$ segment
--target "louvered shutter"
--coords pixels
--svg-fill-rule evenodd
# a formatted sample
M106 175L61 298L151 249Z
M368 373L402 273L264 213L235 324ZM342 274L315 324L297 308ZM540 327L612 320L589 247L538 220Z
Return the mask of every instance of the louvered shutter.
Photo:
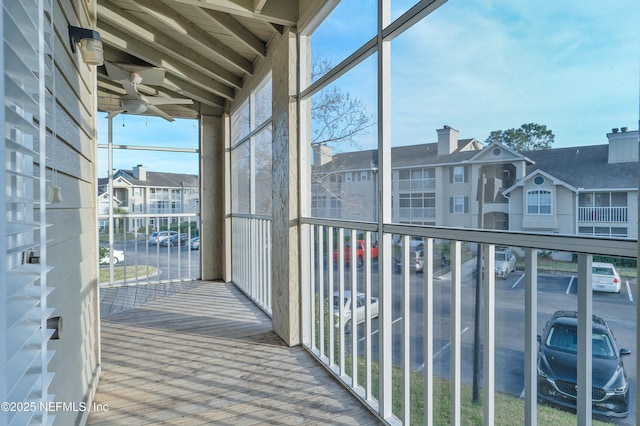
M0 175L5 194L0 201L5 212L5 219L0 225L0 249L6 257L0 264L0 367L6 379L0 382L0 401L35 403L29 410L6 412L0 418L0 425L51 424L54 418L46 412L44 404L51 400L47 390L52 377L47 367L52 355L46 348L51 333L46 327L46 321L51 313L46 304L48 290L46 283L48 269L46 265L46 148L47 144L46 113L52 102L52 95L47 89L47 80L52 81L53 71L51 4L49 0L0 0L3 12L0 27L3 33L2 58L4 75L0 89L5 105L1 112L5 145L0 162L4 169Z

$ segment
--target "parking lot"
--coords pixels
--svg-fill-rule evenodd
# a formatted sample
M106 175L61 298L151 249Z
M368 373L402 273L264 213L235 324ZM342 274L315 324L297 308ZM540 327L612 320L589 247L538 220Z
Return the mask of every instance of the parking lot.
M495 315L496 335L496 372L496 391L522 398L524 390L524 294L525 276L523 271L514 271L506 280L496 279L496 310ZM631 355L624 358L625 369L629 378L631 404L629 417L625 419L616 419L614 424L635 425L636 368L635 363L637 281L624 279L620 294L593 292L593 313L604 318L611 328L620 348L631 349ZM546 322L556 310L577 310L577 276L569 274L539 273L538 278L538 333L541 333ZM437 376L449 378L450 362L450 305L451 289L450 282L445 276L434 280L434 371ZM462 279L462 350L461 371L463 384L471 385L473 374L473 358L475 278L471 274ZM411 273L411 337L411 368L419 372L424 368L423 345L423 274ZM398 366L401 361L401 332L403 319L401 315L401 291L400 274L396 273L393 279L393 317L394 335L392 340L393 362ZM373 319L372 355L374 359L378 357L378 320ZM364 351L364 326L358 327L359 353ZM377 281L377 265L373 265L372 283ZM362 283L363 274L360 270L358 280ZM375 285L371 292L377 296Z

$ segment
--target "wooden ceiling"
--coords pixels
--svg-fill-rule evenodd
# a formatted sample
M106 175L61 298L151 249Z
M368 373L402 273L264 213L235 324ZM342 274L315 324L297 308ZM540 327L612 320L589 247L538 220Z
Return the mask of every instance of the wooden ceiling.
M193 100L193 105L159 105L161 110L176 118L196 118L198 114L219 115L225 110L225 103L232 100L248 76L252 75L256 61L266 56L268 42L283 32L286 27L295 27L298 19L298 0L98 0L98 28L103 42L105 62L141 67L159 67L165 70L165 76L160 85L145 84L144 80L136 86L139 92L147 97L187 98ZM120 97L127 93L115 74L109 75L105 66L99 66L98 71L98 110L113 111L121 108Z

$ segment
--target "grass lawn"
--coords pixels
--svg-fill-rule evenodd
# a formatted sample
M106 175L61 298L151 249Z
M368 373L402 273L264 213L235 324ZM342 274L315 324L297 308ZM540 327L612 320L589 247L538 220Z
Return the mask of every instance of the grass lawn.
M578 263L557 261L543 258L538 258L538 271L550 271L571 274L577 274ZM621 267L615 266L621 278L632 279L637 279L637 269L629 267ZM519 258L516 267L520 270L524 270L524 259Z
M147 275L152 276L156 274L158 268L151 266L143 265L139 265L136 267L130 266L126 268L126 280L132 280L136 278L145 278ZM116 266L114 269L114 283L125 279L125 266ZM102 283L109 282L109 267L101 267L99 271L99 282Z

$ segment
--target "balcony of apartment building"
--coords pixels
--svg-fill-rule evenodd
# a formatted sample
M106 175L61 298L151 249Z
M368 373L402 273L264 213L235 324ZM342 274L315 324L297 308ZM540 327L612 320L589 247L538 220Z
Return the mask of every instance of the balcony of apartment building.
M82 62L65 36L54 44L67 47L55 63L41 69L63 71L85 102L77 112L81 138L40 128L40 136L58 141L58 152L84 152L62 172L41 166L53 153L42 152L27 168L8 171L18 181L37 168L41 185L36 212L50 211L54 226L29 222L10 227L7 253L20 269L0 298L17 298L0 322L0 337L11 343L7 350L22 356L0 356L9 386L0 386L2 399L16 390L45 402L90 401L91 410L57 410L55 421L61 424L181 424L573 424L587 425L602 420L624 425L637 423L638 319L637 240L604 236L518 232L477 227L467 207L479 199L465 172L444 191L438 184L449 180L441 169L411 180L408 205L394 189L393 147L437 136L438 164L465 169L474 139L457 140L458 131L433 120L463 119L468 127L489 119L508 127L506 115L521 106L523 92L531 105L545 87L537 113L559 114L548 109L560 83L569 98L571 78L545 82L551 75L519 68L505 78L504 69L568 56L553 50L563 37L544 38L551 30L510 41L504 50L493 51L496 39L533 30L558 15L557 2L527 2L518 13L497 13L482 6L443 1L381 2L366 8L359 2L237 2L166 0L160 3L117 0L99 2L60 1L47 4L56 10L40 13L57 24L39 36L67 34L65 19L91 23L95 11L109 65L102 70ZM116 266L107 260L105 281L100 284L92 177L94 104L108 113L109 136L99 142L111 171L117 150L167 152L167 146L136 146L113 139L114 122L139 109L168 120L174 117L194 120L198 145L179 152L197 155L200 168L199 210L195 213L157 212L124 215L110 210L105 217L109 250L114 247L117 222L134 274L115 277ZM365 221L357 209L343 208L343 195L330 185L323 203L312 187L313 146L327 142L347 153L363 151L377 160ZM408 224L395 216L395 206L421 217L431 217L434 208L455 218L448 227ZM617 266L617 292L597 292L596 261ZM72 204L48 196L46 172L60 174ZM67 338L49 341L60 323L47 324L51 309L68 320ZM597 17L612 9L616 35L629 15L616 4L599 7ZM36 245L17 237L32 230L47 249L42 259L28 248ZM59 96L43 84L39 94L54 97L52 105L68 105L69 89ZM35 268L43 281L55 266L47 285L29 286L27 274ZM539 56L517 58L531 42L545 45ZM31 333L21 341L4 329L14 323ZM12 159L37 156L34 147L19 146ZM176 245L150 237L163 231L177 233ZM563 25L572 31L601 29L581 21ZM586 79L573 91L583 94L600 79ZM508 32L491 32L521 18L524 24ZM0 424L20 424L22 413L0 418ZM7 202L22 206L26 194L14 192ZM54 422L42 408L32 422ZM339 47L330 60L320 57L325 47ZM155 97L181 99L171 106L156 103ZM510 64L489 70L490 80L466 80L487 76L484 66ZM424 158L408 158L407 166L424 165ZM567 339L554 339L556 321ZM514 84L499 91L494 85L505 80ZM446 209L454 196L460 211ZM572 117L580 128L589 117ZM167 79L156 83L162 64ZM21 217L16 206L7 221ZM17 15L33 26L28 12ZM491 104L516 98L494 110ZM200 237L197 250L189 239ZM625 61L609 68L628 68ZM97 79L98 91L89 93Z

